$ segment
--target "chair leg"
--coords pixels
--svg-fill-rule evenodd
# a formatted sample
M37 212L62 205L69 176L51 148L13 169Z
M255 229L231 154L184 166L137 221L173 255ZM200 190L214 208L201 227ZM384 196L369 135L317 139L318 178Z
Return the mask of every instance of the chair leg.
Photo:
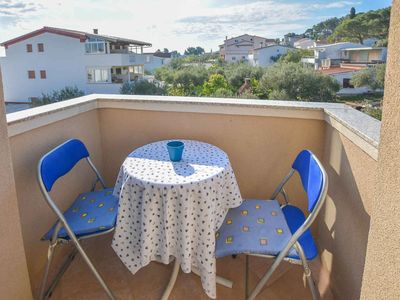
M285 255L284 251L283 253L282 251L274 261L272 265L269 269L261 279L256 286L252 291L250 295L247 299L248 300L254 300L256 297L261 291L267 282L271 277L273 273L277 268L282 261Z
M92 272L95 276L98 281L105 291L109 298L109 299L114 300L116 299L109 287L106 284L104 280L98 272L84 250L83 249L75 235L71 234L72 232L69 235L75 246ZM70 228L66 228L68 233L68 229Z
M319 292L318 292L313 279L311 270L309 267L306 257L302 248L298 241L295 245L296 249L299 254L303 267L305 276L306 276L307 281L307 285L308 285L312 295L312 299L315 300L319 300L320 298Z
M48 277L50 266L51 265L54 254L55 247L56 247L58 243L56 242L51 242L49 245L47 256L47 262L46 264L44 273L40 289L39 299L42 300L44 299L45 295L45 291Z
M249 255L245 254L245 299L247 299L249 292L249 261Z

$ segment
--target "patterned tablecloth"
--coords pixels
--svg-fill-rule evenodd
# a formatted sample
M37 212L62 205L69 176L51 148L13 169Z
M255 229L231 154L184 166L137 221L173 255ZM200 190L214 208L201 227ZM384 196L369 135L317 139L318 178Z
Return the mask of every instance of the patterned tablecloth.
M226 153L213 145L197 141L183 140L185 146L182 160L178 162L170 162L166 145L168 141L162 141L149 144L135 150L128 156L121 167L114 190L114 195L119 196L119 209L117 223L112 244L113 248L123 262L133 274L153 260L169 263L173 255L180 263L182 270L186 273L191 272L192 265L199 269L203 287L208 296L212 298L216 297L215 233L221 225L229 208L236 207L241 204L242 200L235 176Z

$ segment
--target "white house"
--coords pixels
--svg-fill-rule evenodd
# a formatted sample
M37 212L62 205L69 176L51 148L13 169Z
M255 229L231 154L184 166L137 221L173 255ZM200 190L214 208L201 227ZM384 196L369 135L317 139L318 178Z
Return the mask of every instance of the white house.
M159 51L157 51L153 53L144 53L145 57L145 61L144 66L145 71L153 72L154 70L170 63L173 57L172 53L168 52L162 52L158 50Z
M0 44L5 48L6 56L1 58L0 62L3 79L4 92L5 100L11 102L23 102L33 98L40 97L42 93L48 93L69 86L75 86L87 93L119 93L120 88L123 83L143 76L144 72L145 57L142 53L144 47L151 47L150 43L129 39L97 34L97 29L92 33L49 27L44 27L40 29L7 41Z
M251 65L256 66L260 66L265 67L276 62L279 57L284 54L285 54L293 48L287 46L281 45L271 45L260 48L259 48L252 50L248 56L248 61Z
M370 88L366 86L360 87L355 87L351 84L351 80L354 74L365 68L358 66L348 66L344 67L342 66L340 67L334 67L326 69L321 69L317 71L321 73L329 76L337 80L340 85L340 89L337 94L340 95L363 94L364 93L373 92Z
M315 41L309 38L303 38L294 42L293 45L295 48L302 49L311 49L315 47L316 45Z
M335 65L339 65L342 60L342 49L359 48L364 46L356 43L348 42L339 42L339 43L320 45L314 47L315 69L318 69L322 67L327 67L326 64Z
M246 61L250 52L255 49L264 47L275 43L275 39L269 39L254 35L243 34L245 35L239 36L228 39L226 38L223 44L219 46L220 48L220 57L227 62L233 63L235 62Z

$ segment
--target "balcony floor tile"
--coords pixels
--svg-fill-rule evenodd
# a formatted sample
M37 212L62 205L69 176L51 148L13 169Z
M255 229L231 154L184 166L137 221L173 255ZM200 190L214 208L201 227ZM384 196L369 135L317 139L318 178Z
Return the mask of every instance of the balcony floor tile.
M125 267L111 248L111 236L106 236L83 242L89 256L118 299L127 299L144 300L159 299L168 281L172 268L172 264L168 265L153 262L133 275ZM50 299L70 300L77 299L99 300L107 298L103 291L81 258L78 255L54 291ZM303 273L301 267L283 263L257 299L281 300L290 299L311 299L311 295L303 283ZM240 255L236 258L227 257L217 260L217 274L234 281L234 285L232 289L217 285L217 299L239 300L244 299L245 256ZM209 299L203 291L199 277L193 274L186 274L180 272L175 286L169 299L174 300L192 299L196 300ZM265 271L269 267L271 260L250 257L250 265L249 283L252 288ZM316 280L319 275L319 262L313 262L312 267ZM329 292L322 299L332 299Z

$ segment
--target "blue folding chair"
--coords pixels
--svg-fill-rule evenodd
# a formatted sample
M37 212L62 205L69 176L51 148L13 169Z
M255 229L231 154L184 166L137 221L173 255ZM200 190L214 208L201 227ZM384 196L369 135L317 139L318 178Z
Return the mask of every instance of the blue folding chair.
M88 150L80 140L72 139L65 142L43 156L39 162L38 167L38 178L40 187L46 201L58 218L57 222L51 228L43 237L42 240L49 241L49 245L46 266L40 290L40 299L47 299L51 294L60 279L78 252L79 252L107 294L110 299L115 299L113 294L104 281L84 251L79 241L85 239L109 233L114 230L115 226L118 208L118 199L112 195L113 188L106 188L104 181L99 172L90 159ZM52 199L49 193L57 180L68 172L84 157L96 176L96 180L94 182L90 192L80 194L69 208L63 214ZM69 255L47 290L46 288L49 271L56 245L72 242L75 248ZM102 186L101 190L95 191L98 182Z
M246 296L248 300L254 300L282 261L303 265L305 275L314 300L320 298L316 288L307 262L318 256L318 251L309 228L317 216L326 198L328 183L327 175L322 165L312 152L308 150L303 150L297 156L288 174L277 187L270 200L245 200L239 207L229 210L225 220L216 236L216 257L240 254L246 254ZM275 259L272 265L248 296L247 291L248 255L271 258ZM296 171L300 176L302 185L307 195L309 215L305 217L304 213L296 206L290 204L284 186ZM279 194L283 195L285 203L281 206L277 199Z

